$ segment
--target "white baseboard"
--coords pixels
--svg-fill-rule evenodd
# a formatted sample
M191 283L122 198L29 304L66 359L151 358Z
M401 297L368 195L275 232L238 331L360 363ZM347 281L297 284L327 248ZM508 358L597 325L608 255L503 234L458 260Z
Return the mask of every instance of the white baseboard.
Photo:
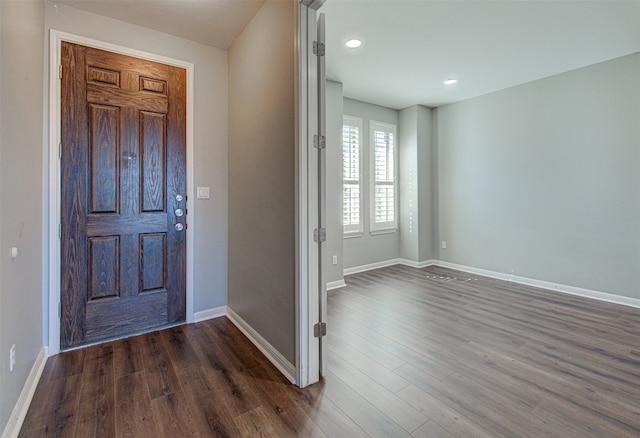
M430 266L435 264L437 262L434 260L429 260L421 262L417 262L402 258L397 258L373 263L350 268L344 269L344 275L348 275L367 271L395 265L399 264L408 266L416 268L422 268Z
M296 367L291 363L253 328L230 308L227 306L227 317L265 356L292 384L296 384Z
M436 262L436 260L426 260L428 261L417 262L405 259L399 259L400 261L399 263L410 267L419 268L423 268L434 265Z
M194 318L193 322L195 323L223 316L227 315L227 306L221 306L217 307L199 311L194 313Z
M13 438L18 436L33 397L47 360L47 351L46 347L42 347L38 354L17 401L6 426L2 434L2 438Z
M340 280L329 282L327 283L326 288L328 290L338 289L344 287L346 287L346 284L343 278L342 280Z
M612 303L638 308L640 308L640 299L631 298L603 292L571 286L540 280L523 277L515 276L508 274L471 267L443 261L435 261L434 265L470 273L530 286L572 295L589 298Z
M401 263L402 259L398 258L368 264L344 269L344 275L348 275L372 270L381 268L395 265Z
M640 299L633 298L582 288L529 278L477 268L439 260L430 260L422 262L415 262L407 259L397 258L351 268L344 269L344 275L348 275L394 265L400 264L416 268L422 268L430 266L438 266L457 270L469 273L530 286L572 295L638 308L640 308Z

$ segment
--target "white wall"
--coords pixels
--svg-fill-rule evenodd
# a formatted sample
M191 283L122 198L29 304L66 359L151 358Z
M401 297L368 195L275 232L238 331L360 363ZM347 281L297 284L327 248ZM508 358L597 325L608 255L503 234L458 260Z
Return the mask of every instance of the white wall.
M295 144L294 43L294 2L267 1L229 49L229 283L229 307L291 363L295 365L295 160Z
M326 198L326 217L327 239L324 244L325 252L325 281L330 282L343 280L343 230L342 225L343 215L342 202L343 198L342 185L342 139L343 103L342 84L327 80L326 87ZM337 264L333 266L332 259L335 254L337 258Z
M635 54L463 102L438 108L439 202L439 238L447 241L449 247L438 254L441 260L483 269L636 298L640 296L640 54Z
M398 111L380 106L351 99L345 98L343 104L343 110L345 115L355 116L363 119L363 153L361 157L363 164L363 203L362 207L364 212L364 234L359 237L344 239L344 265L345 269L397 258L400 256L400 241L399 232L387 234L370 235L369 215L370 206L369 193L370 182L369 157L369 136L370 120L384 122L398 125L399 120Z
M196 312L227 305L227 218L228 214L227 151L227 55L225 51L156 31L65 6L46 2L46 30L54 29L155 54L190 62L195 65L194 138L195 185L211 187L210 200L196 200L194 187L191 194L192 207L189 211L187 221L195 227L194 308Z
M42 288L43 244L42 237L43 219L42 176L43 162L43 103L44 39L44 6L42 1L0 1L0 178L0 409L0 432L4 429L43 343L43 293ZM9 373L9 348L16 344L16 367ZM11 260L10 247L19 248L19 257Z

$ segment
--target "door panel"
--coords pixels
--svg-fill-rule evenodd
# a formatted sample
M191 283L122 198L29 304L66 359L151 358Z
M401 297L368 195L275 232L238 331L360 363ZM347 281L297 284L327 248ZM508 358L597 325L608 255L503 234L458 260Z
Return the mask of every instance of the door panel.
M148 234L140 236L140 279L141 277L140 291L145 292L162 290L166 290L165 276L166 268L166 236L163 232L158 234Z
M142 212L154 212L163 211L165 207L165 177L164 179L165 165L164 158L166 153L165 148L165 116L162 114L157 114L144 111L140 113L141 149L141 163L143 195L142 206Z
M318 58L317 70L318 78L318 134L321 139L326 139L326 106L325 87L326 79L325 56L322 52ZM318 150L318 220L319 228L326 229L326 149L321 146ZM325 250L324 246L321 242L318 246L318 275L319 283L318 294L319 322L327 322L327 299L326 280L324 262L325 264ZM321 377L327 375L327 357L328 351L326 337L321 336L319 340L319 371ZM319 13L317 23L317 39L318 43L325 47L325 13Z
M89 161L91 180L89 213L118 213L119 190L118 177L118 140L120 113L119 108L100 105L90 104L89 109L90 142L89 149L90 153Z
M186 225L185 216L176 216L175 209L185 210L186 172L185 148L186 144L186 73L184 69L68 43L62 43L63 72L62 87L62 153L61 197L62 201L61 346L65 348L128 334L185 320L186 238L184 229L176 230L176 223Z

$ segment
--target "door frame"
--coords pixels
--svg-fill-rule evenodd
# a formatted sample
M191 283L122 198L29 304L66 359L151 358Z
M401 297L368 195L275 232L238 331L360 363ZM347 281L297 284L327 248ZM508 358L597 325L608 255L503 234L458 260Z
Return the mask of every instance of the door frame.
M296 52L297 56L296 69L296 144L296 204L297 210L296 235L296 384L301 388L319 381L321 368L320 363L320 341L314 335L314 326L319 318L320 281L318 244L314 240L314 229L319 228L319 201L318 156L313 145L313 136L318 133L318 90L317 59L313 53L313 43L317 37L317 14L325 0L298 0L296 10Z
M186 166L187 196L186 208L194 212L194 131L193 115L194 89L194 64L189 62L146 52L53 29L51 28L49 46L49 142L44 151L44 165L46 190L48 190L48 261L48 331L44 337L48 342L47 355L54 355L60 352L60 310L61 280L60 274L61 264L61 241L59 237L61 218L60 200L61 196L61 166L60 157L61 129L60 125L61 115L61 82L59 78L59 67L61 63L61 46L63 41L183 68L187 71L186 124ZM195 222L192 218L186 231L186 322L191 323L194 319L194 248Z

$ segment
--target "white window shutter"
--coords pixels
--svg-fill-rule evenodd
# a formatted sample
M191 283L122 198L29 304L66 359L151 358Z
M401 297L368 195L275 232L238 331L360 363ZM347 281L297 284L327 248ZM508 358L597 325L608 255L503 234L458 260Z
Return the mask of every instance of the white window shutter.
M343 145L343 228L344 234L355 233L361 233L363 229L363 224L361 210L362 201L361 197L362 179L361 163L362 149L362 119L356 117L344 116L343 121L342 141Z
M396 126L391 124L371 120L370 127L371 170L371 232L393 230L397 229L396 199L397 195L396 173L396 157L397 153Z

